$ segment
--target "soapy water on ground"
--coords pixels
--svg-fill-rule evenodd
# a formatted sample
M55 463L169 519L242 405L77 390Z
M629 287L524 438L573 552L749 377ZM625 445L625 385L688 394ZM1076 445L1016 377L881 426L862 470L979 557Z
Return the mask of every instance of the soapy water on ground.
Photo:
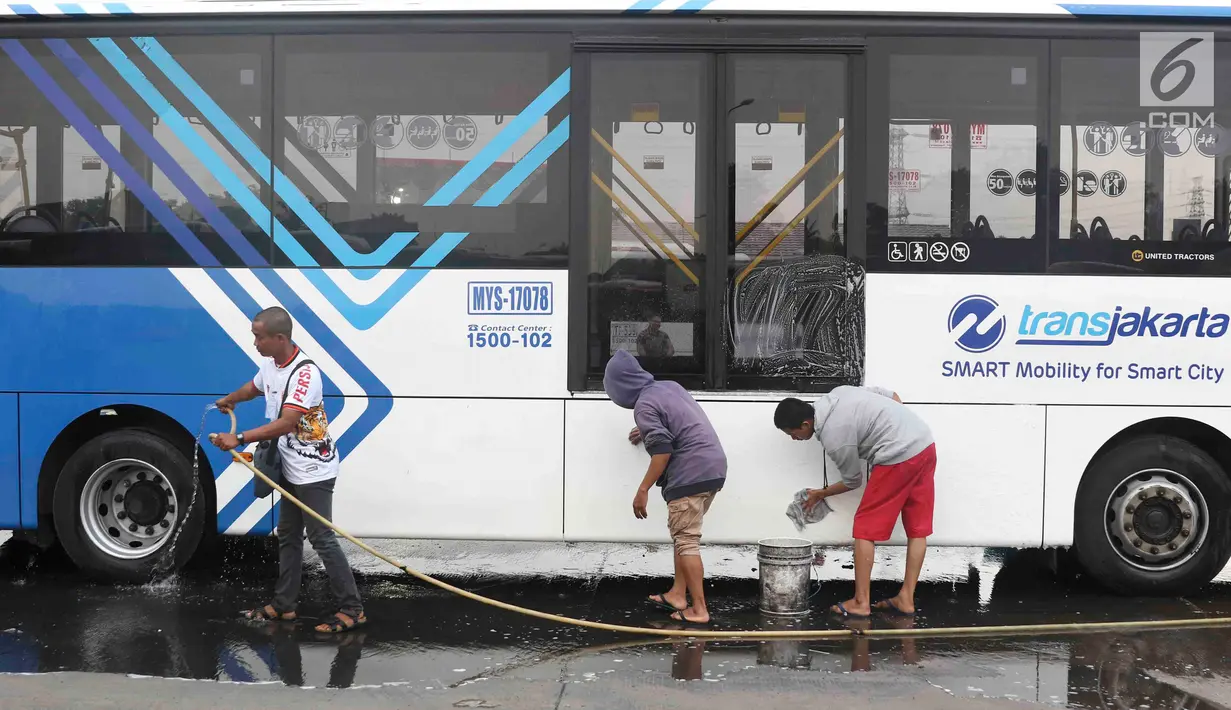
M662 643L547 623L471 602L417 582L347 545L372 624L342 637L318 636L311 627L330 611L326 581L315 558L307 560L300 625L256 626L237 620L238 611L267 601L277 570L270 540L226 540L218 559L156 584L120 586L86 584L68 566L51 562L5 566L6 549L0 548L0 674L0 708L15 687L74 706L78 693L115 694L116 707L136 707L142 697L235 707L304 707L339 702L346 707L692 707L745 709L749 703L833 707L862 703L871 707L960 708L995 701L1078 708L1231 707L1231 629L1026 638ZM665 615L644 603L645 595L666 589L670 547L443 543L377 540L374 547L481 594L549 612L632 625L666 624ZM1231 616L1231 587L1222 583L1186 599L1126 599L1056 577L1046 553L935 548L929 554L915 619L874 618L867 624L887 628ZM719 629L759 629L772 624L756 609L755 548L706 548L711 610ZM796 627L844 628L824 610L851 593L850 553L826 548L812 614ZM901 575L901 549L885 548L879 561L874 598L894 593ZM293 700L267 693L311 690ZM10 706L29 707L30 695L18 695ZM232 697L219 683L250 689ZM208 682L165 685L162 678ZM112 674L127 678L128 684L113 685ZM347 689L346 700L325 694Z

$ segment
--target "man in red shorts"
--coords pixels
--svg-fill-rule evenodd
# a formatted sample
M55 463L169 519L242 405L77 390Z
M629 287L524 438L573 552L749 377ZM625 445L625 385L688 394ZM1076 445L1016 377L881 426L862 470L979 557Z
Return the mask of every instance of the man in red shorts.
M831 607L832 612L848 617L868 617L873 609L903 615L915 614L914 593L926 551L927 539L932 533L936 453L933 435L926 423L902 404L896 393L882 388L839 386L810 405L794 397L782 400L774 413L775 426L799 442L816 438L841 472L841 481L822 489L810 489L805 507L808 511L825 498L859 488L863 477L862 459L871 467L868 484L852 524L855 547L855 598ZM876 543L888 540L900 514L908 539L906 574L898 596L870 604L870 581Z

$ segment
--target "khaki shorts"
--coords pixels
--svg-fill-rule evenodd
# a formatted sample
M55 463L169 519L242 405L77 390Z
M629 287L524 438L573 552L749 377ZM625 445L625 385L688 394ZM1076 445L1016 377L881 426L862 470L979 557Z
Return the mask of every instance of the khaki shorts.
M703 519L714 499L716 492L708 492L668 502L668 528L675 547L675 554L682 556L700 556L699 546L701 537Z

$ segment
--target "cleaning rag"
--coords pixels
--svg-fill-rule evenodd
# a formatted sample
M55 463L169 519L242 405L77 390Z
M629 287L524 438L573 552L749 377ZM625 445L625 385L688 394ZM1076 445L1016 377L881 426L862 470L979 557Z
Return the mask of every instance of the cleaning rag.
M808 489L802 489L796 493L792 502L786 510L786 516L792 520L798 532L802 532L807 525L819 522L828 514L834 512L825 499L809 511L804 508L808 495Z

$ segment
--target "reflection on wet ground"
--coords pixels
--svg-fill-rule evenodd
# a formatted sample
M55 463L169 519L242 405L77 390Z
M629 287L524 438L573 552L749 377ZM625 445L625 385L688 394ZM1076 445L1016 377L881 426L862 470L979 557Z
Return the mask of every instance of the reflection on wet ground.
M328 614L326 581L318 575L305 578L303 619L298 625L252 626L236 619L239 610L265 602L275 568L266 555L251 555L238 547L217 567L192 571L171 582L137 587L90 586L53 560L30 566L0 553L0 673L85 672L338 688L403 685L422 690L455 688L507 679L558 679L563 683L616 685L635 676L721 684L768 667L803 676L860 673L921 680L956 697L998 698L1072 708L1219 708L1229 706L1231 629L1001 638L732 642L654 642L545 623L457 598L403 576L364 574L360 583L371 622L367 628L334 638L313 633L314 616ZM1124 599L1055 579L1033 553L1012 554L981 602L979 577L921 584L918 617L850 622L856 628L898 628L1231 616L1231 588L1220 583L1188 599ZM662 588L663 581L598 578L587 581L489 582L470 585L471 590L512 603L576 617L637 625L662 623L666 618L640 600ZM793 624L814 628L840 628L842 622L826 617L827 606L849 590L849 583L825 582L818 592L812 616L801 622L767 620L756 610L756 581L717 582L709 602L718 629L754 629ZM874 598L896 591L893 582L874 582Z

